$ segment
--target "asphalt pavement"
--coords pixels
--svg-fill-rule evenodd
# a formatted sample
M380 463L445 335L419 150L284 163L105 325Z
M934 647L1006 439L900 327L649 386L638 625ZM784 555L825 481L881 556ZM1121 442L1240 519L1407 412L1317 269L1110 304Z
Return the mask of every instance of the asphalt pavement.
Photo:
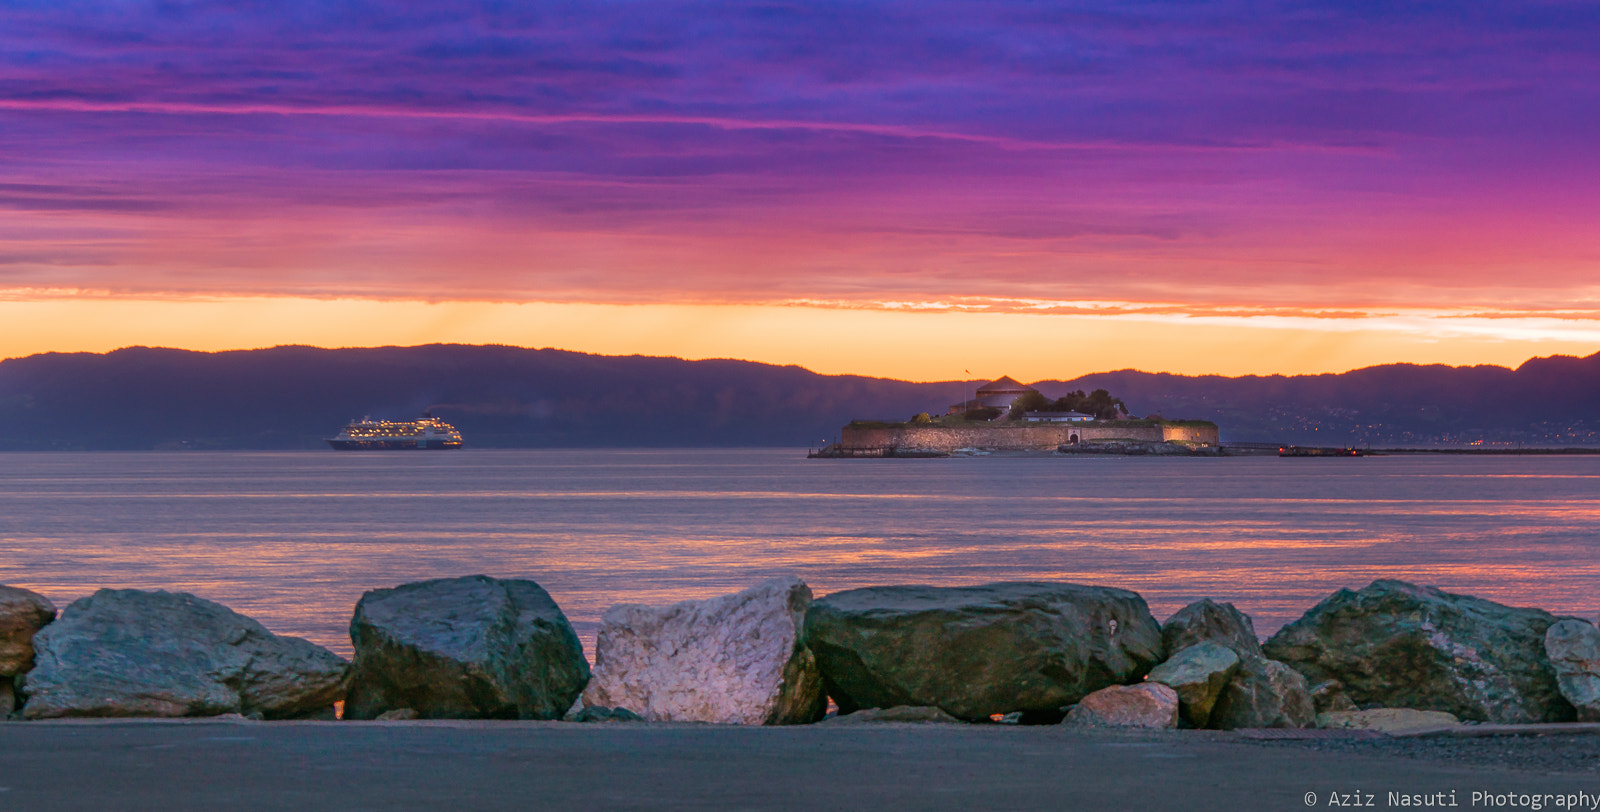
M1413 807L1428 797L1460 809L1595 809L1600 803L1600 772L1586 755L1600 737L1564 742L1581 749L1579 756L1542 764L1538 741L1479 744L1478 748L1524 748L1533 759L1470 758L1413 744L1353 742L1260 742L1236 734L1199 731L1119 732L1054 727L883 724L756 728L676 724L590 724L523 722L253 722L242 720L65 720L0 723L0 810L480 810L744 809L869 810L1280 810Z

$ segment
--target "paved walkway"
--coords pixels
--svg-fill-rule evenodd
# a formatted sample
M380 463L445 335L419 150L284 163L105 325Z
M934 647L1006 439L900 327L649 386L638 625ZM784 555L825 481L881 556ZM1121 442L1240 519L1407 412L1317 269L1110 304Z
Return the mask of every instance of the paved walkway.
M1394 808L1388 792L1418 795L1455 791L1458 809L1527 807L1472 804L1472 793L1600 793L1600 775L1586 763L1563 772L1395 756L1385 752L1325 752L1297 742L1249 742L1233 734L1088 732L1058 727L879 725L748 728L678 725L459 722L357 723L96 720L73 722L0 723L0 810L285 810L665 809L948 810L1012 809L1301 810L1359 798L1377 808ZM1543 809L1565 808L1547 800Z

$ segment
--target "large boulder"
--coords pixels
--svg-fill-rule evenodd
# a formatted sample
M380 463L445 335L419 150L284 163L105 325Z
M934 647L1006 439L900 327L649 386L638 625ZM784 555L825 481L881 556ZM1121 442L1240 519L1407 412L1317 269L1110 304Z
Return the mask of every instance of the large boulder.
M1513 723L1568 721L1575 717L1573 707L1561 695L1554 670L1544 651L1546 631L1559 619L1541 610L1509 607L1481 599L1391 580L1380 580L1359 591L1339 590L1272 637L1264 647L1268 656L1291 664L1315 683L1336 678L1359 707L1402 707L1450 712L1465 720Z
M1262 648L1249 617L1240 611L1231 603L1220 603L1207 598L1181 608L1162 625L1163 648L1170 654L1200 643L1209 641L1224 645L1243 656L1263 656Z
M586 705L626 707L651 721L682 721L754 725L812 723L824 717L827 702L816 660L800 641L805 614L812 602L811 590L796 577L772 579L739 593L698 601L686 601L666 606L618 605L606 610L598 633L594 674L582 698Z
M1208 725L1213 708L1239 667L1241 657L1231 649L1217 642L1207 641L1183 649L1150 671L1146 678L1151 682L1164 684L1174 689L1180 701L1181 716L1186 723L1199 729Z
M1068 726L1145 728L1150 729L1168 729L1178 727L1180 701L1177 692L1165 684L1147 682L1131 686L1110 686L1091 693L1071 708L1063 723Z
M559 719L575 701L590 677L580 644L568 620L546 591L530 580L502 580L478 575L416 583L364 593L357 606L350 626L355 655L344 718L372 720L388 710L411 707L422 718L492 718Z
M135 716L172 717L238 713L272 719L330 716L333 703L343 697L348 664L335 654L300 638L273 635L260 624L221 605L183 592L103 589L68 606L60 618L34 635L35 667L19 679L25 702L21 713L28 719L80 716L126 717Z
M10 677L27 671L32 667L34 659L32 639L36 632L54 620L57 614L55 606L47 599L29 590L0 585L0 677Z
M1305 677L1287 664L1257 656L1245 655L1240 658L1239 666L1219 696L1208 719L1208 727L1226 730L1248 728L1308 728L1315 722L1315 709Z
M1555 672L1559 689L1563 697L1574 706L1579 721L1600 721L1600 631L1585 621L1574 619L1565 619L1551 625L1546 632L1545 650Z
M935 706L959 718L979 722L997 714L1020 712L1040 720L1059 721L1062 708L1103 687L1138 681L1161 657L1160 629L1140 595L1125 590L1058 583L1022 582L969 587L888 586L838 592L814 602L805 619L805 642L816 656L829 692L843 714L862 708L904 705Z

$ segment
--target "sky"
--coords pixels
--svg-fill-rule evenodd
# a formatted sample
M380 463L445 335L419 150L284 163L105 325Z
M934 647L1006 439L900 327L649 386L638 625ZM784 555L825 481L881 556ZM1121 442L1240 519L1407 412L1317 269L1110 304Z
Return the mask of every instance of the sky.
M917 380L977 377L1062 378L1122 367L1199 374L1323 373L1388 362L1514 365L1532 356L1600 352L1600 5L1587 2L769 2L190 2L3 0L0 4L0 357L145 344L211 350L281 345L364 346L450 341L688 357L731 357Z

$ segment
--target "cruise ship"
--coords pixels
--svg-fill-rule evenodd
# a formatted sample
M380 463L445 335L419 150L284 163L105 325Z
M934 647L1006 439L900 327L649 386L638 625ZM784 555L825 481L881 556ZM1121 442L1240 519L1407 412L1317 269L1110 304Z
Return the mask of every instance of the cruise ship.
M370 417L348 424L338 435L326 440L334 450L427 450L460 449L463 444L461 435L455 427L425 412L419 419L411 421L373 421Z

